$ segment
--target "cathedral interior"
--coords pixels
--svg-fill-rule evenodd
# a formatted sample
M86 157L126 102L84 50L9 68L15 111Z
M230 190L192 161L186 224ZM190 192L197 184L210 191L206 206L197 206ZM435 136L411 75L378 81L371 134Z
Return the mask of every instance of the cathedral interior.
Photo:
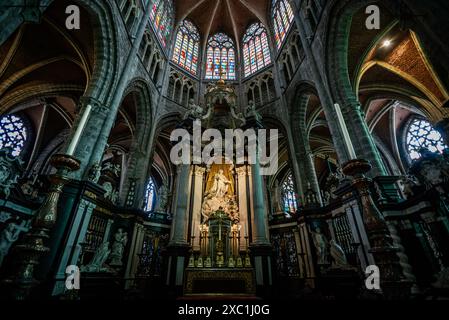
M122 300L236 298L258 299L279 298L333 300L343 299L422 300L449 298L449 30L448 1L393 0L40 0L0 2L0 298L18 300L94 300L99 297ZM226 153L215 133L241 132L258 134L254 156L237 152ZM172 160L181 153L193 158L187 163ZM232 138L230 145L235 147L242 141ZM198 160L207 154L213 161ZM260 151L270 145L270 152Z

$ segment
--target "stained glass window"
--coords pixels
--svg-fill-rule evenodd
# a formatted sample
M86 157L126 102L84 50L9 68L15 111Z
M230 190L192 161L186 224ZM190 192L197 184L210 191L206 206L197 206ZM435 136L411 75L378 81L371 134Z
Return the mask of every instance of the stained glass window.
M146 200L145 205L145 211L150 212L154 210L154 206L156 201L156 187L153 178L150 178L150 179L147 184L146 188L145 199Z
M197 29L193 23L188 20L184 20L181 24L178 32L176 38L174 50L172 60L181 67L190 72L191 74L196 75L197 73L197 68L199 52L199 45L200 37Z
M292 24L294 18L293 11L290 4L287 0L272 0L272 15L274 31L275 39L277 47L280 48Z
M283 200L284 208L285 212L288 214L292 214L296 212L298 207L293 177L291 173L289 173L284 180L284 181L281 188L282 192L281 192Z
M173 5L172 0L152 0L150 3L150 19L152 23L154 29L163 47L166 47L170 37L172 30L173 26L174 16Z
M407 136L407 150L412 160L419 159L421 156L420 149L424 148L434 153L438 152L441 153L448 146L446 146L440 133L433 128L431 124L427 121L422 119L416 119L412 121L408 129Z
M230 37L223 33L217 33L209 39L207 47L207 51L206 74L205 78L212 80L219 80L221 77L225 80L235 80L236 78L235 54L234 43Z
M271 60L266 29L261 23L253 23L247 30L243 38L243 51L245 76L248 76L256 72L270 64Z
M15 115L5 115L0 118L0 149L7 148L12 148L12 156L16 157L19 156L23 149L28 136L26 127L22 119Z

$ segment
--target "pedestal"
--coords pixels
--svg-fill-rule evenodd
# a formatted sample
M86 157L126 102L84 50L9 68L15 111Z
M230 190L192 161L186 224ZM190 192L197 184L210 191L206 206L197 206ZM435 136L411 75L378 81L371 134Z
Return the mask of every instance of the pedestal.
M399 258L397 254L399 249L395 246L386 222L383 216L376 206L371 196L370 190L371 180L364 175L371 170L371 165L367 160L360 159L350 161L343 166L343 174L353 177L352 185L357 192L359 196L364 225L371 245L371 252L380 271L381 277L381 287L383 295L389 299L396 299L408 297L412 284L404 278Z
M256 280L257 292L258 296L265 297L270 296L271 292L272 284L272 255L273 253L271 245L267 245L251 244L250 249L251 255L253 259L253 266L255 270L256 276Z
M70 172L80 169L80 162L72 156L56 154L51 158L50 163L57 169L57 173L49 177L51 183L49 193L47 197L35 216L33 222L31 232L25 236L23 240L15 247L14 254L15 262L17 266L15 274L5 281L11 288L11 294L14 299L23 300L29 296L31 291L39 282L35 278L36 267L40 262L43 256L50 251L47 243L50 237L50 234L56 222L58 214L58 204L60 195L64 187L70 180L68 176Z
M182 290L184 278L184 271L188 264L189 257L189 253L191 249L190 245L186 244L185 245L177 244L169 244L167 247L167 265L166 284L171 292L176 296L182 295Z

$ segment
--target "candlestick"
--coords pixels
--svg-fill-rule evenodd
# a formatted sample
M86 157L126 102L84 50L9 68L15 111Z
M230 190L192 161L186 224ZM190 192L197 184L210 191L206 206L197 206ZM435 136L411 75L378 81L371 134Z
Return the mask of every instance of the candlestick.
M81 135L83 132L92 109L92 105L88 104L85 109L74 135L67 150L66 154L70 156L73 156L76 148L79 142Z
M219 240L221 240L221 220L219 223Z
M350 160L353 160L357 158L357 156L352 143L343 115L340 108L339 104L335 104L334 106L336 111L337 116L339 125L343 135L344 142L348 152Z

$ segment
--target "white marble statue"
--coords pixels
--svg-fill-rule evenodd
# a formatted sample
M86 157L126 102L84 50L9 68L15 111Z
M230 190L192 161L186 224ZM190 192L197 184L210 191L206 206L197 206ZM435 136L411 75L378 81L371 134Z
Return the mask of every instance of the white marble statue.
M312 232L313 241L316 249L317 257L318 262L317 260L318 265L324 265L328 263L328 245L326 237L323 234L320 229L321 228L317 228L315 232Z
M214 179L214 183L212 187L209 192L211 194L216 197L221 198L222 198L227 194L229 187L231 183L226 177L223 173L225 173L224 172L221 168L216 175L215 173Z
M164 213L167 211L168 200L169 196L169 191L166 185L164 183L160 188L158 194L158 199L157 206L155 211L157 212Z
M109 242L104 242L96 251L92 260L88 265L84 266L81 267L81 271L84 272L104 272L109 270L105 265L105 263L109 256L111 252L109 248Z
M204 111L202 107L196 104L195 103L193 99L190 99L188 105L189 110L186 113L184 117L184 121L185 120L189 118L200 119L203 117Z
M123 258L124 251L128 240L128 236L126 231L125 233L122 228L119 228L117 232L114 237L115 240L112 246L112 249L110 257L111 258L110 265L113 266L122 266L123 264L122 260Z
M330 254L333 260L332 266L335 267L344 267L348 265L346 255L343 249L336 241L332 239L330 242Z
M275 184L272 189L272 193L273 197L272 198L272 202L274 213L275 214L283 213L282 202L282 198L281 189L279 185L279 181L277 180L276 179Z

